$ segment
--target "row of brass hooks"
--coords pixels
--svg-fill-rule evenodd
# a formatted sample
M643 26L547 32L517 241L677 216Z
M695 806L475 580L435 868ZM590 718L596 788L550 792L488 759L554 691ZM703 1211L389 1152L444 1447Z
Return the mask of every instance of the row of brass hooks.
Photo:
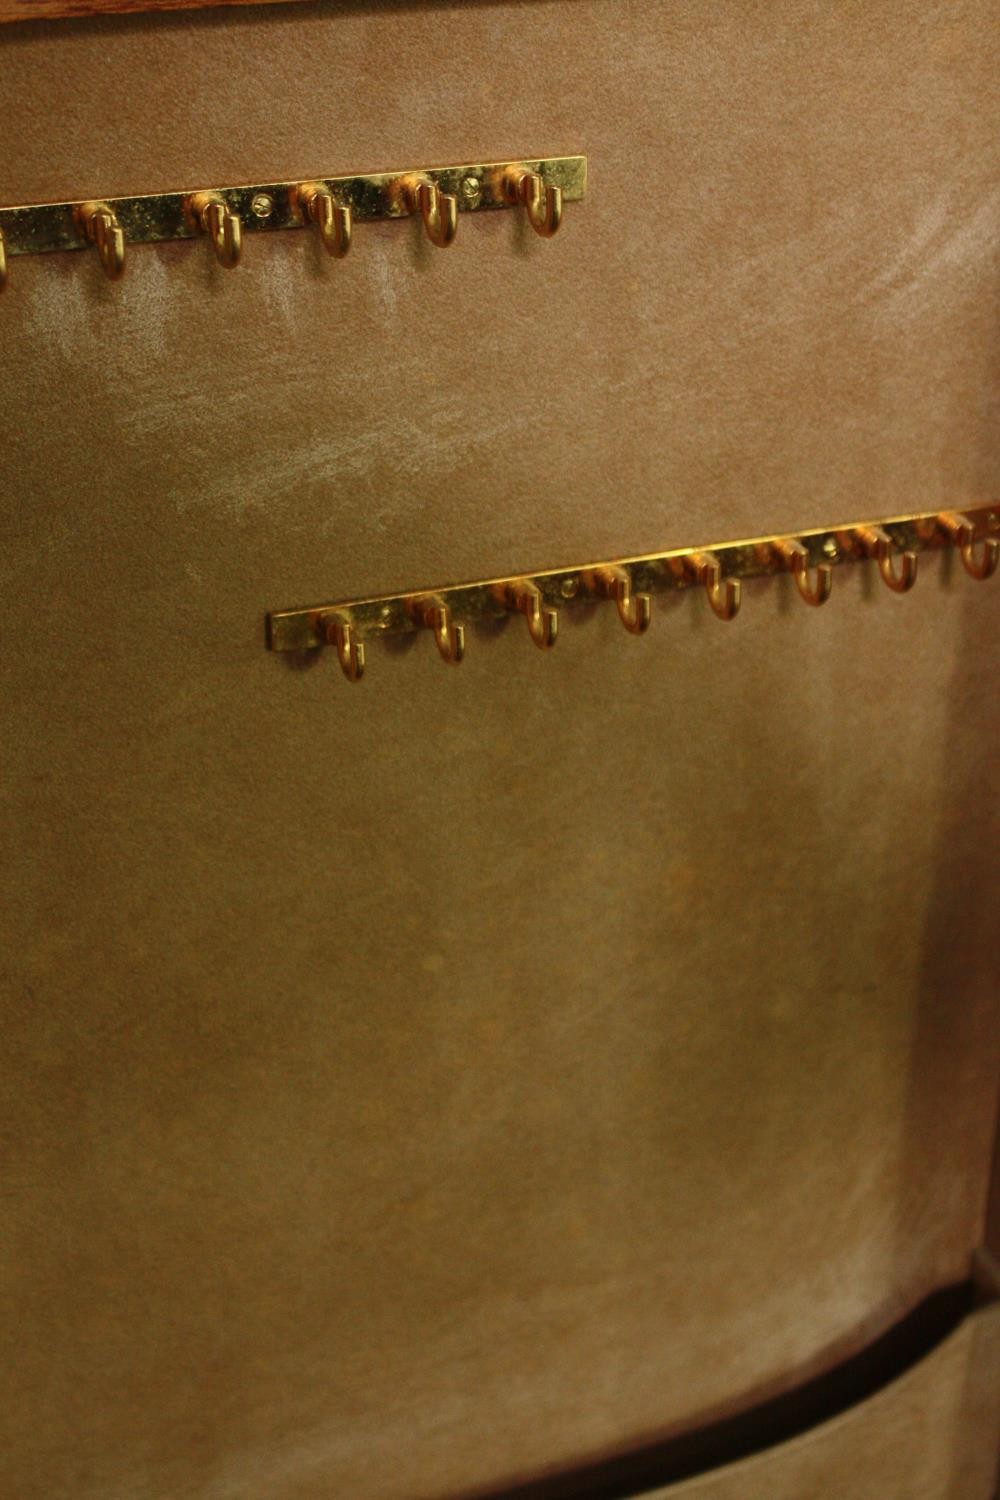
M116 216L108 205L98 202L90 202L80 205L76 212L76 218L80 228L88 241L96 246L102 267L110 280L114 281L120 279L124 272L125 262L125 237Z
M977 557L975 551L975 528L967 517L957 512L944 512L937 518L942 528L956 544L965 570L974 579L984 581L993 575L1000 563L1000 540L994 537L985 537L982 555Z
M899 551L883 527L870 524L840 533L838 540L846 555L873 558L877 563L880 576L890 591L901 594L911 590L917 580L918 554L910 549ZM799 594L807 604L817 607L827 602L832 592L833 568L829 563L819 563L814 583L810 579L809 554L802 542L792 538L779 538L771 546L793 575ZM985 538L982 557L975 556L974 525L962 514L947 512L938 516L938 525L958 546L963 565L970 576L978 580L988 579L995 571L1000 560L1000 542L995 538ZM704 585L713 611L723 620L733 620L741 605L740 579L723 578L720 562L710 552L696 552L683 560L683 564Z
M420 215L428 240L437 248L448 248L457 236L458 198L444 191L429 177L413 174L399 178L391 192L392 199L409 215ZM322 183L304 182L289 190L290 203L300 220L317 227L324 248L332 257L343 258L351 248L353 224L351 206L338 202L332 190ZM241 220L218 191L192 193L184 201L184 215L191 229L208 237L219 265L232 270L240 263L243 238ZM543 238L552 238L562 223L563 195L561 187L546 183L539 172L514 168L505 172L501 181L501 197L512 206L524 206L530 226ZM126 237L113 207L107 202L93 201L78 205L73 214L81 234L96 247L103 270L110 281L120 280L125 270ZM0 230L0 292L7 283L7 261L3 234Z
M828 601L832 588L833 568L829 563L820 564L816 571L816 584L810 583L808 551L800 541L788 538L777 540L774 544L775 551L791 570L800 595L807 604L816 607Z
M526 620L529 634L535 645L544 650L555 646L558 633L558 611L554 608L545 606L542 594L537 585L528 579L521 579L498 585L495 591L496 597L508 609L523 614Z
M891 591L902 594L909 591L916 582L918 566L918 556L913 550L905 550L900 555L900 573L896 573L894 560L897 554L891 539L882 527L875 525L857 528L842 539L846 549L858 551L863 555L876 560L881 578Z
M859 525L837 533L833 556L873 559L886 586L896 594L910 592L917 578L917 552L897 549L883 526ZM579 578L585 597L614 601L621 624L632 635L642 635L650 628L653 600L648 592L634 592L630 570L625 564L608 564L581 571ZM710 608L719 618L730 622L739 611L742 591L740 578L725 575L720 557L708 549L666 558L666 565L678 581L691 580L703 585ZM546 603L539 585L529 578L516 578L490 585L494 600L507 611L524 615L530 639L542 650L552 649L559 636L559 610ZM778 537L768 543L772 560L792 576L800 596L809 606L818 607L831 597L834 567L827 561L810 570L808 548L795 537ZM465 653L465 627L453 619L451 606L437 594L417 594L406 601L406 613L413 622L431 632L441 659L454 666L461 662ZM973 522L959 512L942 512L930 524L958 548L965 570L977 581L990 578L1000 563L1000 539L987 537L978 553ZM334 609L319 612L315 626L321 641L334 647L344 674L353 682L361 679L365 664L364 648L347 613Z
M299 185L291 194L293 203L303 218L317 227L325 250L334 258L341 258L349 252L352 239L352 217L350 208L338 203L330 189L324 185L310 182Z
M626 568L620 565L610 565L596 570L586 571L583 576L584 586L599 596L611 599L615 602L618 614L622 624L631 634L642 635L649 627L652 616L652 601L649 593L633 593L631 576Z
M454 240L457 232L458 214L458 200L454 195L441 192L437 184L424 178L405 178L400 187L400 196L409 213L421 215L427 237L433 245L439 248L447 248Z
M242 227L238 216L229 208L221 194L202 191L191 196L185 206L186 216L199 231L208 236L219 264L226 269L233 269L238 265L242 250Z
M410 601L408 608L410 615L416 622L432 631L439 654L446 663L458 665L462 660L465 652L465 629L463 625L453 623L450 608L435 595L417 597Z
M735 617L740 607L743 588L739 579L723 576L721 562L712 552L702 551L692 554L683 560L683 565L705 588L709 603L714 613L722 620L729 621Z
M522 205L526 210L529 223L536 233L543 238L551 238L558 230L562 221L563 205L562 190L557 185L546 184L539 173L513 170L504 174L503 187L504 197L513 205Z
M839 540L846 554L876 558L882 579L893 592L904 593L911 589L917 577L917 554L909 549L901 554L901 572L896 574L894 561L896 554L892 540L880 526L857 528L840 536ZM772 545L774 553L792 574L800 596L810 606L819 607L830 599L833 583L833 566L828 563L820 563L815 571L815 582L811 581L808 549L795 538L777 538ZM741 584L739 579L723 576L720 562L711 552L698 552L683 560L683 565L704 585L711 608L719 618L728 621L735 617L741 605Z
M96 246L102 267L110 280L115 281L120 279L124 272L125 260L125 241L124 234L113 210L106 204L98 202L88 202L79 205L75 211L74 216L81 232L88 241ZM6 287L8 277L6 248L3 234L0 230L0 292Z
M356 681L361 680L365 667L365 653L364 644L358 638L351 622L336 611L324 615L319 622L320 637L324 643L335 648L342 670L349 680Z

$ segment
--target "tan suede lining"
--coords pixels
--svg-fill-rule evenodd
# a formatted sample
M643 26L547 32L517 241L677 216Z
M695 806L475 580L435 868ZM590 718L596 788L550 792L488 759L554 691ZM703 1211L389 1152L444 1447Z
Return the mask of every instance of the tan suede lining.
M992 1500L995 1493L997 1412L1000 1405L1000 1307L995 1305L976 1314L934 1353L890 1387L867 1402L797 1440L714 1474L648 1494L645 1500L802 1500L849 1495L856 1500Z
M5 1303L12 1342L0 1374L7 1492L21 1500L429 1500L562 1468L740 1409L846 1357L936 1286L963 1277L982 1234L996 1109L1000 590L939 559L898 599L865 567L841 573L828 606L808 611L781 582L749 587L737 622L721 625L695 593L658 610L647 638L629 639L609 604L568 620L555 652L538 653L518 620L445 669L428 639L370 652L366 681L349 687L332 660L292 668L263 649L265 609L1000 496L996 0L511 3L268 9L5 29L0 36L4 203L583 150L592 190L548 244L507 213L467 220L445 254L404 223L361 226L347 261L327 262L306 234L249 239L239 271L221 272L202 243L135 248L119 287L85 254L14 259L3 303L3 899ZM997 1315L969 1324L900 1387L810 1440L683 1494L989 1500L990 1414L974 1405Z

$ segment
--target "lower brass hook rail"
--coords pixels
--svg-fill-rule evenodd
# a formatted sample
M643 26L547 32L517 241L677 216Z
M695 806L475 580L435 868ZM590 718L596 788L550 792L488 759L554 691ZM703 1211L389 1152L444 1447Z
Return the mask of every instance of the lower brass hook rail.
M268 645L273 652L306 651L334 644L346 676L357 681L364 667L363 639L430 629L443 660L455 664L464 656L466 625L475 621L499 623L514 612L524 615L532 641L541 649L551 648L558 638L559 609L579 600L606 599L614 603L621 622L633 634L643 634L649 625L653 596L682 588L704 587L713 612L722 619L732 620L741 606L741 579L792 574L803 601L815 607L829 599L834 568L873 558L889 588L900 594L912 588L920 552L958 548L967 573L982 580L996 572L1000 561L1000 503L961 511L930 511L885 519L673 550L507 578L497 578L406 593L273 612L267 617Z

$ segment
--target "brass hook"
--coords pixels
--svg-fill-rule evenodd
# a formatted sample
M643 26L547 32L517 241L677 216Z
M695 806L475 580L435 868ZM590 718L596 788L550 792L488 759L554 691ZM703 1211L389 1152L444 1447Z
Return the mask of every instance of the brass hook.
M877 560L880 574L886 585L895 592L904 593L913 587L917 576L918 554L911 550L905 550L901 556L901 571L899 575L895 573L893 564L894 546L893 540L880 525L856 527L854 534L867 555Z
M555 235L562 221L563 207L563 195L560 186L545 183L541 173L524 169L512 169L503 174L503 195L511 205L524 205L531 226L540 237L549 238Z
M982 560L977 560L974 549L975 541L975 529L973 523L963 514L956 512L946 512L939 515L938 522L941 527L958 546L964 568L972 578L982 581L987 579L995 572L1000 561L1000 540L994 537L984 538Z
M450 608L437 596L422 596L409 601L407 608L412 618L425 627L433 631L436 645L443 660L450 664L458 664L463 660L465 649L465 630L463 625L452 622Z
M353 623L342 614L331 612L320 617L317 623L317 630L325 644L335 647L342 670L348 679L355 682L361 680L365 667L365 647L357 637Z
M651 621L651 596L647 593L632 594L631 574L621 565L610 565L586 575L586 583L602 597L614 600L621 623L631 634L642 635L648 628Z
M306 220L318 226L322 243L329 254L338 258L344 257L350 249L352 234L352 216L350 207L338 204L331 190L321 183L310 182L299 185L291 194L296 211Z
M6 250L5 242L2 230L0 230L0 292L2 292L6 286L7 282L7 273Z
M558 610L543 605L543 597L537 585L525 579L499 585L499 597L508 609L522 613L525 617L532 640L541 649L551 648L556 642L558 631Z
M427 236L436 247L445 248L451 244L457 232L457 198L453 195L442 193L436 183L426 178L411 177L402 179L397 188L403 204L410 214L420 212Z
M833 570L829 563L820 563L816 570L816 585L811 585L809 581L809 551L800 541L791 539L777 539L773 545L776 553L792 570L799 593L807 604L818 607L827 601L832 590Z
M722 564L712 552L691 553L686 560L688 568L705 588L713 612L721 619L728 621L733 619L739 610L741 599L741 583L739 578L722 577Z
M185 206L188 217L197 229L210 237L219 264L227 269L235 268L239 263L242 245L242 232L239 218L229 207L220 193L200 192L189 196Z
M122 277L125 267L125 241L124 234L114 210L105 202L87 202L80 205L74 213L81 230L89 242L96 245L102 267L108 279L115 281Z

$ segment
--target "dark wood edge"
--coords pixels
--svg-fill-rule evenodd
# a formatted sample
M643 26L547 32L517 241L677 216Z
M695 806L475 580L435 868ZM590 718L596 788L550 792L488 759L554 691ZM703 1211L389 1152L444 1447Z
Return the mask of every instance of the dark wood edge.
M941 1344L976 1308L996 1301L993 1280L988 1267L976 1267L968 1280L934 1292L862 1351L825 1373L793 1389L742 1412L642 1448L574 1470L503 1487L476 1491L463 1500L636 1500L662 1488L745 1459L797 1437L864 1402L894 1382Z
M37 20L80 19L102 16L130 15L142 12L255 4L301 3L301 0L0 0L0 24Z

